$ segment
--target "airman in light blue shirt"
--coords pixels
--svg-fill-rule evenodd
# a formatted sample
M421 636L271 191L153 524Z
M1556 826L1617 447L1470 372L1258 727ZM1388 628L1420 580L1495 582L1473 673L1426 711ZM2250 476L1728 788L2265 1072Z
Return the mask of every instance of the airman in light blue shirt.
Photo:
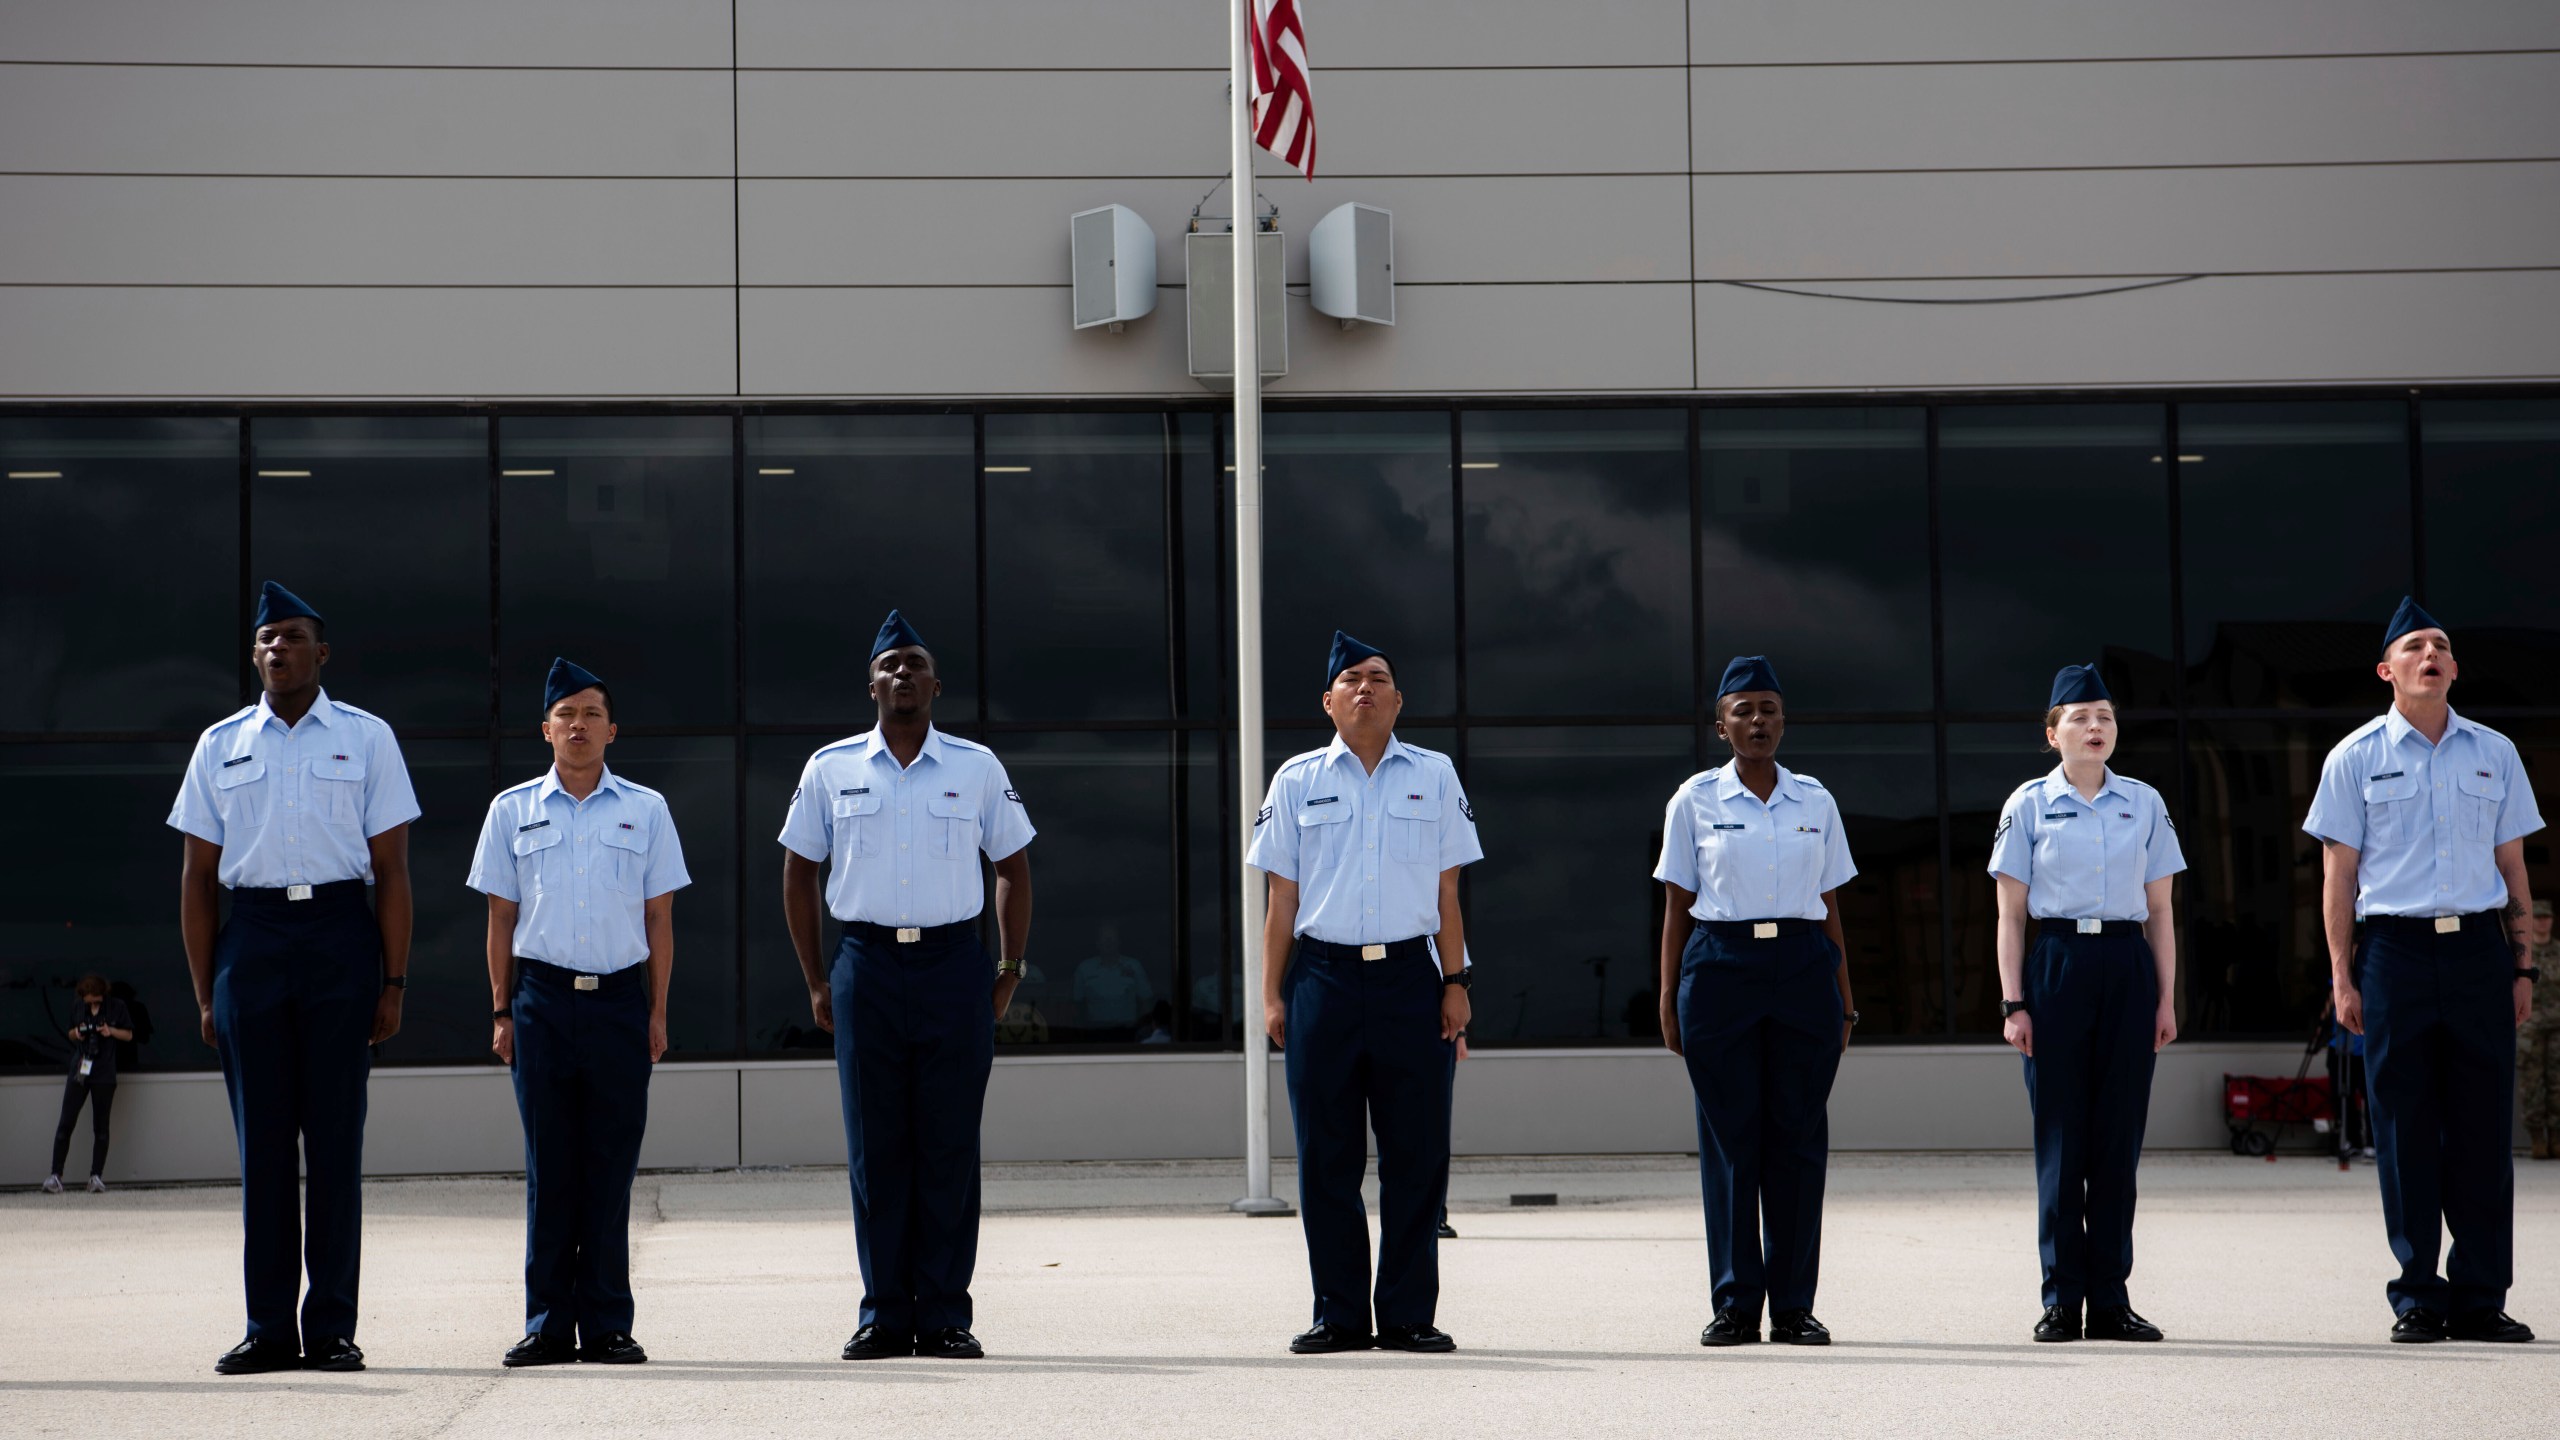
M1449 757L1390 736L1382 761L1368 774L1339 734L1326 747L1293 757L1274 774L1245 863L1298 884L1295 933L1342 946L1382 943L1435 934L1441 927L1439 896L1442 873L1484 858L1471 807Z
M2355 915L2453 916L2499 909L2509 894L2492 856L2495 847L2536 832L2544 825L2517 748L2506 736L2457 714L2448 706L2444 737L2431 745L2396 706L2347 735L2328 755L2303 829L2317 839L2347 846L2357 852Z
M643 918L646 901L691 884L668 805L660 793L604 770L594 790L582 801L563 790L556 768L501 793L492 800L465 885L518 906L513 942L514 954L584 973L609 974L645 962L649 953Z
M1729 762L1685 781L1668 806L1656 879L1695 893L1689 912L1697 920L1722 922L1793 918L1822 922L1827 914L1823 896L1856 877L1837 803L1819 781L1776 765L1777 783L1766 803L1752 794L1736 775L1736 762Z
M2003 806L1988 869L2026 884L2030 918L2143 922L2150 916L2144 887L2187 868L2162 796L2153 787L2105 769L2097 798L2084 801L2058 764L2047 776L2021 785Z
M901 767L877 729L822 747L805 765L778 839L805 860L830 866L825 895L834 918L897 927L931 927L969 920L982 910L985 893L977 856L999 862L1027 846L1037 834L1001 762L983 745L930 728L914 764Z
M391 727L366 711L332 700L324 687L301 720L289 726L272 709L267 696L210 727L197 741L167 824L222 848L217 880L226 888L271 889L375 878L367 841L422 814Z

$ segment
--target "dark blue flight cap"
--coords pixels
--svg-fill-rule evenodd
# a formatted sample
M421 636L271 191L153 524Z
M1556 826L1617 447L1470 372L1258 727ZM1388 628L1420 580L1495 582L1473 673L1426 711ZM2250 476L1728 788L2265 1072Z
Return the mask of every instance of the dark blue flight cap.
M2413 597L2404 596L2388 625L2383 643L2385 653L2400 638L2414 631L2431 628L2441 630L2445 627L2415 602Z
M302 599L278 583L271 580L264 583L252 620L253 628L262 627L279 620L303 616L324 624L324 618Z
M1346 670L1373 657L1386 661L1392 675L1395 663L1383 651L1358 640L1338 629L1333 634L1328 660L1328 668L1325 681L1327 689Z
M546 677L542 708L547 712L563 699L590 688L606 689L600 677L562 657L555 657Z
M2094 663L2085 665L2066 665L2055 674L2048 704L2049 710L2073 704L2114 700L2099 674L2098 667Z
M1783 694L1783 689L1769 660L1764 656L1737 656L1730 660L1723 673L1716 696L1718 700L1729 694L1746 691L1765 691Z
M880 627L867 660L875 660L882 654L891 650L909 646L930 650L925 641L899 610L893 608Z

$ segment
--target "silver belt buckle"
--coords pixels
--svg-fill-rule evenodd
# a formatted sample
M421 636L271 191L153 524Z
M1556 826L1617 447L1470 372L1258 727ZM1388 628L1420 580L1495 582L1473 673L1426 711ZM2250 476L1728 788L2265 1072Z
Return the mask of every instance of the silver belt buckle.
M309 901L313 895L313 885L306 883L288 885L285 889L285 896L288 901Z
M898 943L907 944L918 943L921 939L921 927L901 927L896 930L895 938Z
M1376 961L1386 959L1389 948L1383 944L1364 944L1360 951L1362 961Z
M2462 927L2461 916L2439 916L2434 919L2434 932L2440 934L2458 933Z
M2081 918L2076 921L2077 933L2084 934L2102 934L2104 929L2104 921L2096 918Z
M573 978L573 989L580 991L596 991L600 989L601 977L591 974L579 974Z
M1776 921L1760 921L1753 923L1752 934L1753 939L1765 940L1778 938L1779 926Z

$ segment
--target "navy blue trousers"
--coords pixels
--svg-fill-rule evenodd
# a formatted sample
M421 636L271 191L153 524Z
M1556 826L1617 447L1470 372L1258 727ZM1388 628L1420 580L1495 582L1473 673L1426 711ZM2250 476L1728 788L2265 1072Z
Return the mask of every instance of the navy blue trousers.
M993 963L971 926L941 927L914 944L898 944L875 926L848 925L831 973L832 996L858 1262L864 1286L859 1321L896 1337L973 1324L970 1288L976 1258L980 1212L980 1125L993 1056Z
M1712 1273L1711 1306L1755 1323L1762 1311L1811 1310L1817 1284L1828 1149L1827 1102L1840 1063L1844 1014L1834 974L1840 958L1824 933L1811 929L1770 940L1723 940L1700 926L1684 949L1677 1001L1683 1055L1696 1099L1705 1223Z
M1286 971L1284 1071L1291 1102L1300 1177L1300 1209L1314 1289L1314 1322L1361 1334L1373 1331L1369 1231L1362 1189L1371 1127L1376 1135L1380 1194L1379 1252L1374 1284L1374 1322L1383 1328L1432 1325L1439 1291L1436 1230L1447 1193L1455 1043L1440 1038L1441 968L1422 939L1397 942L1382 961L1362 961L1359 948L1300 938Z
M2038 1188L2038 1242L2043 1274L2042 1303L2079 1313L2083 1307L2118 1308L2129 1305L2126 1284L2132 1263L2136 1178L2154 1072L2158 980L2154 954L2142 935L2039 935L2026 959L2024 982L2035 1054L2024 1059L2025 1082L2031 1103Z
M355 1337L360 1257L362 1148L372 1024L381 988L380 930L361 889L350 887L297 903L236 895L215 943L212 1015L238 1144L243 1193L244 1277L248 1338L290 1344ZM297 1319L296 1298L306 1271L309 1285Z
M525 1269L527 1329L566 1342L631 1331L634 1313L628 1231L629 1202L645 1129L652 1065L648 1051L649 992L644 964L602 977L598 990L577 991L575 971L522 959L513 1005L515 1035L514 1088L525 1134L528 1221Z
M2451 935L2366 928L2356 959L2364 1008L2369 1104L2386 1229L2401 1272L2386 1287L2395 1314L2423 1306L2449 1315L2502 1308L2512 1278L2514 1075L2513 955L2493 918ZM2442 1232L2453 1237L2442 1278L2436 1272Z

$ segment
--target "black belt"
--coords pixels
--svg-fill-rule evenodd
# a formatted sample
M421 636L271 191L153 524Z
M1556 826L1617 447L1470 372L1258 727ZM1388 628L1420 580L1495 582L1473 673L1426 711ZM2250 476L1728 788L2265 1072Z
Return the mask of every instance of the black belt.
M2435 917L2370 915L2357 923L2373 932L2405 937L2485 931L2495 933L2501 929L2499 912L2491 910L2457 916Z
M2054 917L2043 917L2038 922L2042 934L2049 937L2070 937L2080 935L2138 936L2143 933L2144 922L2122 920L2070 919Z
M520 975L526 978L541 977L546 984L563 985L578 991L612 991L644 982L647 968L645 962L608 973L584 972L529 957L516 957Z
M879 943L912 944L950 939L975 931L977 920L973 919L941 925L918 927L895 927L860 921L845 921L845 931Z
M1298 953L1311 958L1373 961L1389 959L1431 958L1431 945L1428 937L1417 937L1380 944L1347 945L1324 941L1302 935L1295 940Z
M306 886L270 887L235 887L230 892L233 902L256 904L298 902L360 898L366 889L366 883L358 878Z
M1726 943L1764 941L1816 932L1824 922L1797 918L1745 921L1698 921L1695 927Z

